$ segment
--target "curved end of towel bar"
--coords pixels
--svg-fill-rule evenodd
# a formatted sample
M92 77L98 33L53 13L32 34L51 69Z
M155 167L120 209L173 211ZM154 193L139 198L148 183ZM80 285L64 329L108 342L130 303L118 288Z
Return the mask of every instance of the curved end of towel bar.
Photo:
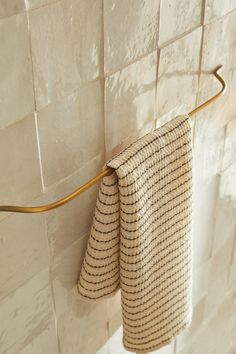
M203 103L187 114L190 116L192 116L194 115L201 110L209 105L216 100L221 96L227 91L227 84L225 80L218 74L218 71L224 66L220 65L213 71L213 73L214 75L222 85L222 87L220 91L215 95L208 100Z
M40 206L29 207L25 206L16 206L4 205L0 206L0 211L24 213L38 213L48 211L59 207L67 203L75 198L94 185L100 180L104 177L109 175L109 174L113 172L113 170L109 168L105 168L103 171L93 178L77 189L68 195L61 199L52 203Z
M20 206L0 205L0 212L8 212L29 213L38 213L48 211L59 207L67 203L94 185L100 180L104 177L107 176L114 171L110 168L105 168L103 171L83 185L68 195L61 199L52 203L40 206L28 207ZM222 64L214 70L213 74L219 81L222 85L221 89L216 95L212 97L190 112L187 115L192 116L210 104L217 99L217 98L225 93L227 89L227 85L225 81L217 72L222 68Z

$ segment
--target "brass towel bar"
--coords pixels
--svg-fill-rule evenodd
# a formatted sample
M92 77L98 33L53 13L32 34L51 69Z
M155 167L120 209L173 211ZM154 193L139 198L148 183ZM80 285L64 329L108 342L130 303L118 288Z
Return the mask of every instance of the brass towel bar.
M48 211L57 208L62 205L67 203L88 189L95 184L105 176L109 175L113 170L109 168L105 168L103 171L83 185L68 195L61 199L55 202L46 205L30 207L18 206L0 205L0 211L10 212L29 213L38 213ZM187 114L192 117L193 115L207 106L217 99L217 98L225 93L227 89L227 85L224 79L218 74L218 70L223 66L221 65L215 69L213 73L215 77L219 80L222 85L221 90L215 95L205 102Z

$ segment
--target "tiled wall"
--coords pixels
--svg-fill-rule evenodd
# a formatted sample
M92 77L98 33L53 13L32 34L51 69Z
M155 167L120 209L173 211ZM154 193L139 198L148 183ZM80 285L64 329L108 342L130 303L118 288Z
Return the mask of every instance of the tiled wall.
M219 64L224 64L223 75L229 84L228 94L197 115L193 121L194 151L194 283L193 293L194 311L191 328L181 333L172 344L160 350L158 354L236 354L236 348L236 0L228 0L29 0L0 0L0 204L38 205L59 199L98 173L105 161L133 140L180 113L187 112L216 92L220 87L210 72ZM77 298L76 282L83 253L85 249L98 187L97 185L68 204L46 213L36 214L0 213L0 354L125 354L121 341L122 334L119 295L96 304L86 304Z

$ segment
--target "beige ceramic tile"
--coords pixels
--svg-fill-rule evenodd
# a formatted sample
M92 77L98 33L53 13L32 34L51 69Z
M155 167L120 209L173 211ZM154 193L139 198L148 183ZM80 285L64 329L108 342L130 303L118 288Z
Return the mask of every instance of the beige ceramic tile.
M108 339L109 354L111 353L116 354L125 353L129 353L128 351L124 349L122 341L123 334L122 319L121 297L121 294L119 290L116 295L112 297L107 300L107 309L109 320L108 326L109 340Z
M4 129L0 130L0 160L1 172L0 176L1 196L1 204L11 204L15 205L24 204L38 196L42 191L41 178L35 125L34 116L31 115Z
M108 77L105 82L105 123L106 145L106 153L109 154L109 152L129 137L139 130L146 124L151 121L153 122L155 117L154 108L156 76L156 51L143 59Z
M193 299L193 304L195 307L197 303L205 297L207 296L209 278L210 264L211 264L209 259L206 261L201 263L201 265L195 269L194 267L193 272L193 295L192 293Z
M153 51L157 48L159 6L160 0L129 0L128 2L125 0L104 0L104 59L105 73L107 74L119 70L123 67L136 60L140 57Z
M230 266L229 273L229 282L228 284L230 289L234 289L236 292L236 246L235 249L235 253L233 262Z
M236 119L233 119L233 120L229 122L226 128L225 144L224 149L223 165L223 169L224 169L230 166L230 164L235 162L236 160Z
M41 270L48 266L49 261L48 254L48 248L46 236L45 219L43 214L13 214L0 222L0 241L1 245L0 252L0 299L6 296Z
M112 317L114 318L110 320L109 325L109 341L108 339L109 354L124 354L131 353L124 349L122 342L123 330L121 326L119 324L119 316ZM112 327L112 331L111 329Z
M233 261L234 245L234 238L235 234L233 233L230 238L229 236L224 243L221 247L221 248L214 252L212 256L211 262L210 277L211 277L210 282L215 280L226 271L229 269L230 263L231 265Z
M234 235L236 232L236 213L231 202L225 198L221 198L219 197L216 204L215 217L214 241L213 248L213 253L221 249L224 244L228 238L234 237Z
M208 290L205 312L205 317L206 317L221 304L223 298L227 292L228 288L229 268L232 260L234 241L234 237L229 237L226 241L222 247L212 256L209 275Z
M107 160L113 157L118 153L124 149L138 139L142 137L150 132L154 129L154 121L151 120L145 124L144 124L142 128L136 131L133 131L132 133L122 140L120 144L115 146L115 148L106 151L106 156L105 154L106 160Z
M52 308L51 289L49 283L48 269L39 273L29 281L20 287L10 296L3 299L0 304L0 316L1 320L0 327L0 342L1 352L7 354L19 353L25 347L31 343L32 341L45 332L52 330L51 343L56 342L55 334L55 326ZM51 353L46 351L47 354Z
M221 126L218 126L214 119L215 117L208 114L206 111L205 114L198 115L198 119L195 119L194 134L194 143L193 160L195 175L197 178L198 188L203 181L210 183L211 179L215 177L216 174L220 173L222 166L224 151L225 129ZM201 174L197 172L201 170Z
M99 181L97 184L74 199L67 204L46 213L47 228L51 257L57 256L61 252L67 247L90 231L91 224L97 196L97 190L99 186ZM98 156L96 159L92 160L83 168L71 177L48 191L45 197L48 203L59 199L67 195L92 178L100 172L104 161L103 156Z
M32 10L49 4L61 1L62 0L25 0L27 10Z
M217 21L205 26L204 31L203 43L202 64L202 70L213 70L215 66L220 64L224 65L224 68L231 68L235 67L235 58L236 46L234 40L236 30L235 26L236 16L236 11L229 14L223 18Z
M32 77L32 71L30 55L29 40L28 27L26 13L16 15L6 18L0 20L0 44L1 48L0 63L0 95L1 99L0 106L0 129L22 118L34 110L33 86Z
M187 111L188 111L195 106L195 102L197 89L200 50L201 36L201 30L200 28L185 36L171 44L161 49L158 72L157 93L157 115L159 117L165 114L169 111L182 104L188 104Z
M24 0L13 0L9 1L5 0L0 0L0 18L2 18L14 15L15 14L22 12L25 10L25 4Z
M72 309L69 309L60 316L58 320L58 333L60 345L60 354L67 354L84 353L88 354L108 354L106 343L108 339L107 322L107 316L104 310L104 303L102 302L93 304L81 301Z
M204 30L203 45L202 67L202 71L208 70L210 71L214 69L217 65L222 64L227 69L235 67L235 58L236 46L234 45L234 41L236 29L235 27L236 15L236 11L233 12L214 22L205 26Z
M53 259L51 267L53 289L54 293L55 304L57 317L58 317L64 312L72 308L77 305L80 305L78 296L77 285L77 281L79 276L80 270L88 239L88 235L85 235L84 237L77 241L72 244L68 247L56 257Z
M205 110L198 114L198 117L204 118L212 123L214 126L208 129L210 133L213 128L224 127L230 120L235 118L236 81L235 59L236 55L235 37L236 33L236 11L234 11L225 16L225 17L205 26L204 31L202 54L202 72L200 78L200 90L198 100L198 104L202 102L218 92L221 86L217 82L212 73L217 66L221 64L223 67L219 72L227 82L228 86L227 93L205 109Z
M189 1L187 0L182 1L176 0L161 0L160 21L160 27L159 44L163 45L163 43L176 37L192 29L201 24L201 5L202 1L200 0Z
M197 354L201 353L208 354L218 354L227 353L229 348L232 346L232 342L234 342L235 332L235 321L235 304L230 294L225 294L226 296L222 298L222 302L215 312L212 313L210 317L207 318L205 322L201 327L199 332L192 342L191 346L180 352L177 351L178 354Z
M59 354L58 344L57 341L56 334L56 330L52 322L50 327L47 328L41 335L37 336L25 347L19 352L16 354Z
M71 93L85 82L90 81L98 77L99 73L100 60L101 22L101 0L65 0L42 7L29 13L29 19L31 31L32 51L36 98L37 108L39 109L45 106L51 102L59 99Z
M199 120L205 132L205 136L212 136L217 135L217 129L218 131L218 135L220 130L225 130L226 126L229 122L235 118L235 110L236 88L236 69L224 68L224 70L220 69L219 74L223 77L227 84L228 88L225 94L217 99L215 102L208 106L201 112L197 113L196 125L197 127L197 120ZM216 68L217 64L212 65L212 72L206 73L202 72L200 79L200 86L197 104L198 105L207 100L216 94L222 87L215 79L212 73L214 68ZM220 60L216 59L215 63L220 63Z
M211 256L212 247L213 243L214 229L214 223L215 207L217 200L219 184L219 179L217 176L208 183L203 181L198 184L194 181L193 190L193 247L194 269L196 269ZM194 171L194 177L196 174Z
M177 106L173 109L171 110L167 113L157 119L155 123L155 128L158 128L175 118L177 116L182 114L186 114L187 111L188 113L188 103L182 103L181 105ZM194 119L190 119L190 124L192 128L192 132L193 134Z
M221 304L217 308L213 315L207 323L205 335L204 336L202 332L202 342L195 343L198 347L198 353L201 352L213 346L216 354L222 353L226 351L231 347L231 343L234 343L235 334L236 326L236 320L235 316L236 306L235 300L234 300L232 295L225 293L225 296L221 298Z
M83 166L89 161L96 156L103 153L104 149L104 129L102 109L102 89L100 81L96 81L80 89L71 95L58 102L52 103L37 113L39 142L41 155L44 186L49 186L58 182L62 179L67 177Z
M205 23L207 23L223 16L234 9L236 9L236 1L234 0L223 0L225 1L217 0L206 0L205 7Z
M232 206L236 207L236 187L235 189L236 183L236 162L232 164L221 174L220 191L220 197L222 198L226 198L229 200L228 201L232 202Z

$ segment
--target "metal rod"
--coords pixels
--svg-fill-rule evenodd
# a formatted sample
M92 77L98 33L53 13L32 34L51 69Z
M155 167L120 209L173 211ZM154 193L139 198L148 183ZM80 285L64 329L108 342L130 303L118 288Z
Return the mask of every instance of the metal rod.
M107 176L113 172L113 170L107 167L101 172L96 176L80 187L68 195L61 199L52 203L40 206L29 207L25 206L0 205L0 212L8 212L29 213L38 213L48 211L59 207L69 202L97 183L99 181L105 176ZM214 70L213 74L219 81L222 85L221 90L215 95L187 114L190 116L192 116L201 110L206 107L225 93L227 89L227 85L225 81L218 73L218 72L222 65L220 65Z

